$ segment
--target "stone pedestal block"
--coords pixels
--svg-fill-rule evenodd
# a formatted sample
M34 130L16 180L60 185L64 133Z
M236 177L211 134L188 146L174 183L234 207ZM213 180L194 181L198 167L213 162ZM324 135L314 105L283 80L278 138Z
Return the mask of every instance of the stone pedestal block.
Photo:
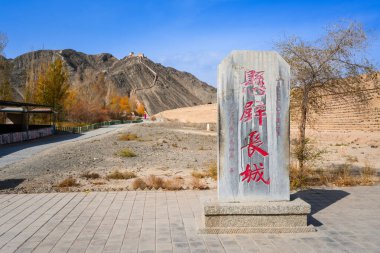
M307 216L311 210L311 205L300 199L290 201L258 202L245 202L241 203L221 202L213 202L205 203L204 208L204 227L200 228L200 233L218 234L231 233L285 233L308 232L315 231L314 226L307 226Z

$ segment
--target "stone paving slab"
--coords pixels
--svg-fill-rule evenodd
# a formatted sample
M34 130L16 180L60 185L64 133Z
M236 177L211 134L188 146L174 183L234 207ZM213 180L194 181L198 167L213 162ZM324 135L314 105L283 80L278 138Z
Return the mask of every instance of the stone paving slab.
M55 252L88 253L103 252L109 253L120 252L280 252L380 252L380 185L371 187L361 187L305 190L292 194L291 198L300 198L311 205L311 215L308 221L317 228L318 232L289 234L198 234L197 228L202 216L202 203L207 200L215 200L217 191L142 191L32 194L18 194L0 195L0 253L15 252Z

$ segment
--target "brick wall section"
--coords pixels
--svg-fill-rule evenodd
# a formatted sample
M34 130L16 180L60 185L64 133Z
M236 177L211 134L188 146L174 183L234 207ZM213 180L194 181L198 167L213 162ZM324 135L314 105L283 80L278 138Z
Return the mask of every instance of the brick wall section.
M326 96L326 106L322 113L317 116L313 128L320 130L335 130L333 131L351 130L380 131L380 89L375 89L373 90L367 91L368 99L368 104L360 102L357 99L346 97L346 99L339 99L333 96ZM292 127L296 127L298 126L297 122L291 122Z

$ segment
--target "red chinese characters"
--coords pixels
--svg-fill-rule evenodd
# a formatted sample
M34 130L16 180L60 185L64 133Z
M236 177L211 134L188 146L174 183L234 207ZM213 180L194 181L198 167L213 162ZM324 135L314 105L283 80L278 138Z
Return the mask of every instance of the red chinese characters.
M269 185L270 183L270 179L266 180L264 178L264 168L262 163L260 163L258 167L257 164L253 164L254 168L252 170L250 164L247 164L246 167L245 171L244 171L239 175L243 177L242 179L243 183L245 181L247 181L248 184L250 181L259 182L261 181L262 182L265 184Z
M266 117L266 108L265 104L261 101L257 101L262 103L260 105L256 105L254 109L255 113L255 117L257 117L259 121L259 126L262 126L263 121L263 117Z
M242 147L241 149L248 148L248 157L251 158L256 151L264 157L268 156L269 155L267 151L266 151L259 147L264 143L262 142L260 138L260 134L256 131L254 131L249 134L249 140L248 145Z
M241 84L243 84L243 90L244 94L247 90L250 94L262 95L265 95L266 87L265 89L264 75L263 77L264 71L260 71L250 70L249 71L245 71L245 81Z
M263 122L263 117L266 117L266 108L265 104L261 101L256 101L256 103L261 103L257 105L256 106L254 101L248 101L244 107L243 113L240 119L240 121L247 122L252 120L252 116L253 112L255 113L255 117L258 118L259 122L259 125L262 126Z
M240 119L240 121L248 122L249 121L252 119L252 110L253 110L252 106L254 103L254 101L248 101L244 107L244 110L242 115Z
M263 126L264 117L267 117L265 100L266 90L264 78L264 71L249 70L244 72L243 92L248 96L245 97L250 98L249 95L254 96L254 99L247 101L244 106L242 114L240 118L240 122L248 122L255 118L258 120L258 124L253 125L254 129L248 134L248 141L245 146L241 146L241 150L247 149L247 155L250 161L245 164L245 170L240 173L241 181L249 183L252 181L257 183L261 182L267 185L270 185L270 178L266 179L264 177L264 162L261 162L263 158L268 157L269 153L261 146L265 143L261 140L258 126ZM255 157L254 154L258 154ZM258 162L257 159L261 159Z

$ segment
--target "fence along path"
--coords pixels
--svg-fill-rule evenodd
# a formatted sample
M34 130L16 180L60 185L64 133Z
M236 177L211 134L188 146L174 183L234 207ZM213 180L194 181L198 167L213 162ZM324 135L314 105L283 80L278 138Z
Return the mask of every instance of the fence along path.
M108 121L97 123L87 125L78 127L70 127L56 126L56 131L67 132L76 133L80 133L85 132L112 125L121 124L140 123L144 121L141 119L137 119L135 120L118 120Z

